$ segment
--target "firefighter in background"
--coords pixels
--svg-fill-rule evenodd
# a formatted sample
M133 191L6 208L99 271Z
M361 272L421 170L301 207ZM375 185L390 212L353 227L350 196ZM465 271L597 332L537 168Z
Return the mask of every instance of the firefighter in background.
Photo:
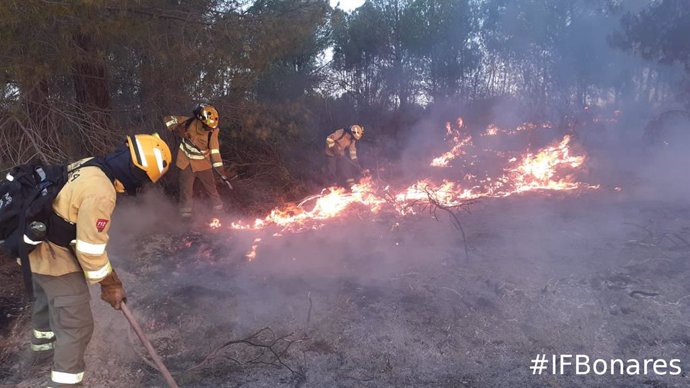
M355 182L355 170L361 170L357 157L356 142L361 139L364 133L363 127L355 124L346 129L338 129L331 134L326 139L326 153L328 160L328 171L332 178L337 181L339 177L343 177L350 188ZM344 154L347 150L348 154Z
M216 188L213 170L217 171L226 185L232 189L224 169L219 147L219 117L217 111L213 106L206 104L200 104L194 109L192 117L180 116L165 116L164 120L167 128L181 138L180 144L176 159L176 166L180 169L179 178L180 200L180 216L184 219L189 219L192 215L193 188L195 180L199 179L211 200L214 214L223 210L223 203Z
M93 332L94 323L90 305L89 284L101 283L101 298L116 309L120 309L122 302L126 300L122 284L112 267L106 251L111 218L116 202L116 192L126 192L133 194L144 183L157 181L167 171L172 160L170 149L157 135L137 135L127 138L127 144L101 159L88 158L68 166L68 181L55 198L46 241L39 243L29 255L35 295L32 310L32 323L33 331L31 348L41 359L53 352L53 362L50 386L81 386L85 368L84 354Z

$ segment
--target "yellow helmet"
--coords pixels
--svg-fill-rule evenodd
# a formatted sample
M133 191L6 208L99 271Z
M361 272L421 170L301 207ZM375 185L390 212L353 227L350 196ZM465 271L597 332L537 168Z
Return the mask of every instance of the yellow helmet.
M216 129L219 124L219 115L215 107L211 105L202 103L197 105L193 112L194 116L201 121L207 127L211 129Z
M350 131L351 133L355 138L357 140L361 139L364 133L364 130L362 126L358 125L355 124L350 127Z
M127 142L130 151L133 164L142 170L145 171L151 181L155 183L166 173L170 166L172 159L171 152L167 144L161 139L157 133L152 134L138 134L131 137L127 135Z

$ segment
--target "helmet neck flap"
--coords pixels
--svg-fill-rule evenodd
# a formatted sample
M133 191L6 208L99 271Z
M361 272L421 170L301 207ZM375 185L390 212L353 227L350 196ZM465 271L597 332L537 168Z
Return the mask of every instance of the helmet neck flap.
M144 183L151 182L145 171L142 170L133 164L130 151L127 145L119 148L104 157L101 161L103 165L110 173L106 170L106 175L118 181L122 184L129 195L136 196L137 191Z

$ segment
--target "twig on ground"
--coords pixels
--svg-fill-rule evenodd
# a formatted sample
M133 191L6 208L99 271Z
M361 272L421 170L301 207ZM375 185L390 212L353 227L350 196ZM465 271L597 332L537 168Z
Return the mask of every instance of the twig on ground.
M265 327L245 338L237 340L231 340L224 343L213 350L200 362L194 366L189 368L184 372L189 372L203 367L208 363L216 358L221 357L229 359L240 365L247 364L260 364L277 366L281 366L287 369L295 375L303 376L303 373L295 370L285 363L282 358L297 340L288 340L292 333L277 338L269 327ZM242 344L252 346L260 349L259 355L245 362L228 357L220 354L225 350L233 345ZM262 341L261 336L267 332L273 338L272 340ZM277 350L277 345L281 342L287 343L282 350ZM274 360L265 361L264 356L269 353Z
M311 297L311 293L310 290L307 294L307 298L309 303L309 307L308 309L306 322L307 324L310 322L313 305Z
M466 234L458 216L455 210L464 210L469 212L469 206L478 200L469 200L458 204L450 205L446 205L437 199L435 193L427 189L425 189L430 206L429 210L435 219L438 219L436 213L438 209L442 210L448 213L454 226L460 231L462 238L465 255L466 259L469 260L469 251L467 241Z

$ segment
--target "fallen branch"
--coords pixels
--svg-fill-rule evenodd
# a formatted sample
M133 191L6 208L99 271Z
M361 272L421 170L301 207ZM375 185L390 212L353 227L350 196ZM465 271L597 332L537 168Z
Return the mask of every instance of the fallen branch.
M243 363L242 361L230 357L222 356L240 365L253 364L261 364L277 366L281 366L287 369L292 373L302 377L304 377L303 373L296 371L284 362L282 358L297 340L287 340L293 333L280 337L276 337L271 329L266 327L258 331L243 339L227 341L210 352L202 361L184 371L189 372L203 367L211 361L221 356L223 351L234 345L241 344L248 345L260 349L259 355ZM274 339L265 341L260 338L264 333L268 333ZM263 358L267 352L272 356L273 360L265 361ZM282 341L286 343L282 350L278 350L278 344Z
M429 210L433 217L438 220L437 213L436 215L438 209L442 210L448 213L451 218L453 224L461 233L465 255L467 260L469 260L469 251L467 241L466 234L458 216L455 210L463 210L469 212L469 206L478 200L470 200L454 205L447 205L443 204L436 198L435 193L426 188L425 189L429 203Z

